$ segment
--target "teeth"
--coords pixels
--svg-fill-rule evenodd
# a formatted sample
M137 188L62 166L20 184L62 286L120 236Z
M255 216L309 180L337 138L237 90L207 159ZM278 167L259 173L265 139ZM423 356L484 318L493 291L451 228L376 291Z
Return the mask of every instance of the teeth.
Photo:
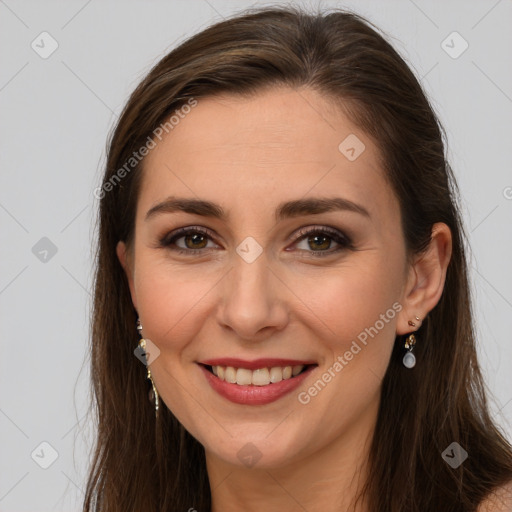
M232 367L226 367L225 371L224 380L227 382L232 383L236 383L236 370Z
M297 365L292 367L292 375L295 376L299 374L302 370L305 367L302 365Z
M236 372L236 383L239 385L248 385L252 383L252 371L247 369L241 368L239 368Z
M279 382L283 379L283 375L282 368L278 367L274 367L270 369L270 382L275 383Z
M270 374L268 369L266 368L262 368L264 369L258 369L252 372L251 373L251 383L254 385L259 386L268 385L270 382ZM237 379L237 383L240 384L240 381L239 383Z
M253 371L245 368L240 368L217 366L212 366L212 371L219 379L227 382L245 386L249 385L262 386L268 385L271 383L277 383L283 380L289 379L293 376L296 376L304 369L305 365L296 365L292 366L265 368L257 369Z

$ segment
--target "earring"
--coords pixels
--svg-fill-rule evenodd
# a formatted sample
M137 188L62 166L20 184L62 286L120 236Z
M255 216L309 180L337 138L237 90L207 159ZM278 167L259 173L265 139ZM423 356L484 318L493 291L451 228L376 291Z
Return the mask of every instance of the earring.
M415 327L416 325L415 323L410 320L409 319L408 323L410 326ZM420 318L416 316L415 315L415 319L418 321L420 321Z
M141 319L137 319L137 329L141 338L139 341L139 346L144 353L146 357L147 377L151 382L152 388L149 392L149 399L151 403L154 403L155 407L155 417L158 418L159 404L159 396L153 380L147 359L146 346L146 340L142 336L142 326L140 320Z
M403 358L403 363L405 367L411 369L415 366L416 362L416 356L412 353L415 343L416 345L416 340L415 335L411 333L408 337L405 343L405 347L408 351L406 353Z

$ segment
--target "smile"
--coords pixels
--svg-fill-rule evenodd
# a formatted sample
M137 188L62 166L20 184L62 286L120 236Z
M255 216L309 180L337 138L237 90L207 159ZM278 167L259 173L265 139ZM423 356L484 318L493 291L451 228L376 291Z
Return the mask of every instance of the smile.
M219 365L217 366L209 367L214 375L216 375L219 379L233 384L262 386L288 379L301 373L305 367L304 365L298 365L281 367L263 368L252 370L244 368L225 367Z
M211 387L220 395L235 403L247 405L263 405L279 399L297 388L318 364L307 361L300 361L269 359L261 359L253 362L231 359L205 361L199 365Z

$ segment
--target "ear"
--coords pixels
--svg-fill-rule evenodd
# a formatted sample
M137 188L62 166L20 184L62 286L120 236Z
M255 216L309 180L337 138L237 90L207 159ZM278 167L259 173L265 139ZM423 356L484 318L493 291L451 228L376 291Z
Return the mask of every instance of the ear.
M128 282L133 305L137 311L137 304L135 291L134 284L133 257L130 251L124 242L119 241L116 247L116 253L119 260L124 270L127 277Z
M402 336L418 329L422 322L428 314L437 304L441 297L444 288L446 273L452 252L452 238L450 228L444 223L435 223L432 228L431 239L426 251L417 256L409 270L407 282L402 299L402 308L397 321L397 334ZM408 325L408 320L414 322L416 326ZM416 316L420 318L420 322L416 321Z

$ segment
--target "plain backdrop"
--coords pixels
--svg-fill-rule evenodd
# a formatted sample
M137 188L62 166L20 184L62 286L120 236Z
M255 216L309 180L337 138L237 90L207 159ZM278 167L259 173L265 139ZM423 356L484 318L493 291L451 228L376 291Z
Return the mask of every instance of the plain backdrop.
M0 310L1 314L0 423L0 512L80 511L94 429L85 415L89 400L88 337L95 213L98 203L92 192L99 182L105 155L106 139L130 92L149 69L178 42L238 10L265 2L206 0L170 1L32 1L0 0L0 138L1 152L0 215L1 235ZM491 406L504 430L512 438L512 228L512 58L512 1L397 1L301 2L301 5L348 7L365 16L383 29L423 83L448 134L449 154L463 196L463 213L472 249L470 263L481 362L489 388L496 397Z

